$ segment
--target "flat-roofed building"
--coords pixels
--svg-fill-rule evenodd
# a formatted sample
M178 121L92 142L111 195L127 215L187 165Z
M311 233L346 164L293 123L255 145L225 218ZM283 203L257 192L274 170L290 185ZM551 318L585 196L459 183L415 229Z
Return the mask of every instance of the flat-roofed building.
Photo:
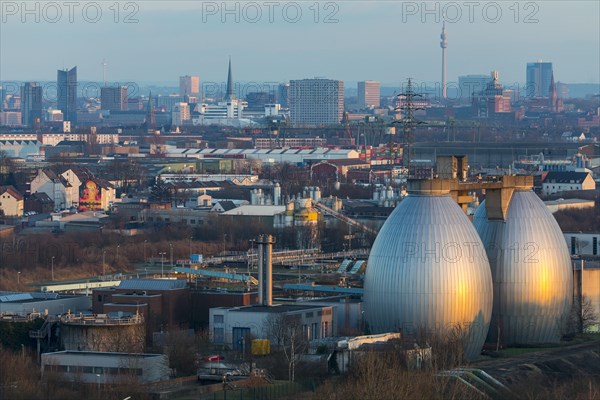
M128 111L128 86L120 86L118 87L101 87L101 110L118 111Z
M339 124L343 117L344 103L344 82L339 80L321 79L313 79L291 80L290 85L289 105L291 123L297 126L315 126L334 125Z
M52 353L45 353L41 355L41 363L42 375L49 372L57 373L62 381L77 381L95 384L121 384L134 382L141 383L150 383L168 380L170 376L170 370L167 356L162 354L131 353L95 352L83 351L61 351Z
M368 81L364 81L358 82L358 90L357 103L360 108L376 108L380 106L380 81L366 80Z
M277 336L277 327L283 324L297 324L306 340L311 340L335 336L337 331L334 322L333 310L332 306L310 305L280 305L269 306L259 305L231 308L219 307L210 309L209 331L213 343L227 345L237 350L242 350L251 344L246 341L251 337L270 340L272 346L277 346L281 338Z

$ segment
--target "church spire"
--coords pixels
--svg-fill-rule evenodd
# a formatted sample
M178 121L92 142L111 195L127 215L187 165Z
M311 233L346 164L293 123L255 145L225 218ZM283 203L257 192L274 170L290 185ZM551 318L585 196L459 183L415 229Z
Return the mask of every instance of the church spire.
M232 74L231 61L231 56L229 59L228 75L226 91L225 100L231 100L235 99L235 91Z

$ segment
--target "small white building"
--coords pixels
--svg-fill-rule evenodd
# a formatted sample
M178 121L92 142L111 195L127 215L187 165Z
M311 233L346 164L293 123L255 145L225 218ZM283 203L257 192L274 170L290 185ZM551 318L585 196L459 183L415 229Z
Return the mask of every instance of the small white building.
M552 171L547 174L542 184L542 191L544 195L554 194L567 191L586 190L595 190L596 186L595 182L589 172L556 172Z
M79 201L79 188L70 184L67 179L48 168L38 170L38 174L32 179L30 186L31 193L44 192L54 201L55 209L59 210L78 205Z
M73 381L78 380L86 383L105 384L114 384L135 382L140 383L146 383L157 382L169 379L170 375L167 356L162 354L130 353L94 352L80 351L60 351L52 353L45 353L41 355L41 363L42 375L49 371L61 374L61 378L66 381Z
M305 339L310 340L336 336L337 328L334 324L335 319L334 310L331 306L312 305L291 305L287 304L268 306L258 305L230 308L223 307L211 308L209 314L209 327L212 343L226 345L236 350L243 350L249 337L253 339L270 339L273 347L278 345L278 340L275 333L275 325L284 320L295 321L301 328Z
M23 215L24 202L23 197L13 186L0 186L0 215L11 217L19 217Z

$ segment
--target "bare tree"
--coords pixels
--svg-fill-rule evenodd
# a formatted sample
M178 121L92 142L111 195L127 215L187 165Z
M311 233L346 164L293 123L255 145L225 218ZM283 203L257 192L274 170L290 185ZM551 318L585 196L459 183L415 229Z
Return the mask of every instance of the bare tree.
M281 350L287 362L288 368L288 378L291 382L295 380L295 370L301 355L305 352L308 346L307 338L302 326L301 314L292 315L281 313L273 313L268 316L265 326L266 328L266 334L272 341L275 346Z
M596 325L600 324L600 319L598 314L591 300L585 296L582 296L581 313L581 327L583 332L586 332Z

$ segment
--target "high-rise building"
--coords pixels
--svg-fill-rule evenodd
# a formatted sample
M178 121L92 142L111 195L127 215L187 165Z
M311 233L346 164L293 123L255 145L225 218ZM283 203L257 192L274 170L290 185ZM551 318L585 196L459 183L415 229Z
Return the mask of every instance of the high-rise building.
M539 61L537 62L527 63L526 76L526 89L527 97L550 97L550 93L553 76L553 70L552 63Z
M364 81L358 82L358 96L357 103L360 108L368 108L372 107L376 108L380 106L380 82L378 81L366 80L368 81Z
M26 82L21 88L21 121L24 126L32 127L41 122L42 116L42 88L37 82Z
M276 97L276 101L280 104L282 108L287 108L290 106L289 105L290 83L283 83L278 85L277 93Z
M75 124L77 120L77 67L74 67L69 70L58 70L57 75L57 108L63 112L65 122L66 121L70 121Z
M290 115L291 122L296 125L315 126L338 124L342 120L344 105L344 88L343 81L326 79L314 78L316 79L291 80L289 101Z
M0 111L2 111L3 110L5 105L6 93L5 89L1 86L0 87Z
M509 91L505 91L500 83L498 71L492 71L485 89L473 97L472 103L475 115L481 118L490 118L502 113L511 113L511 97Z
M179 80L179 92L180 96L187 96L198 97L200 92L200 78L197 76L191 76L185 75L187 76L181 76Z
M171 114L172 116L172 125L179 126L184 124L190 120L190 109L188 103L183 102L177 104L174 106Z
M101 87L101 110L118 111L128 111L128 86L120 86L118 87Z
M488 83L493 79L488 75L466 75L458 77L459 95L459 100L462 102L467 103L465 102L471 103L474 97L481 95L483 91L487 88Z

